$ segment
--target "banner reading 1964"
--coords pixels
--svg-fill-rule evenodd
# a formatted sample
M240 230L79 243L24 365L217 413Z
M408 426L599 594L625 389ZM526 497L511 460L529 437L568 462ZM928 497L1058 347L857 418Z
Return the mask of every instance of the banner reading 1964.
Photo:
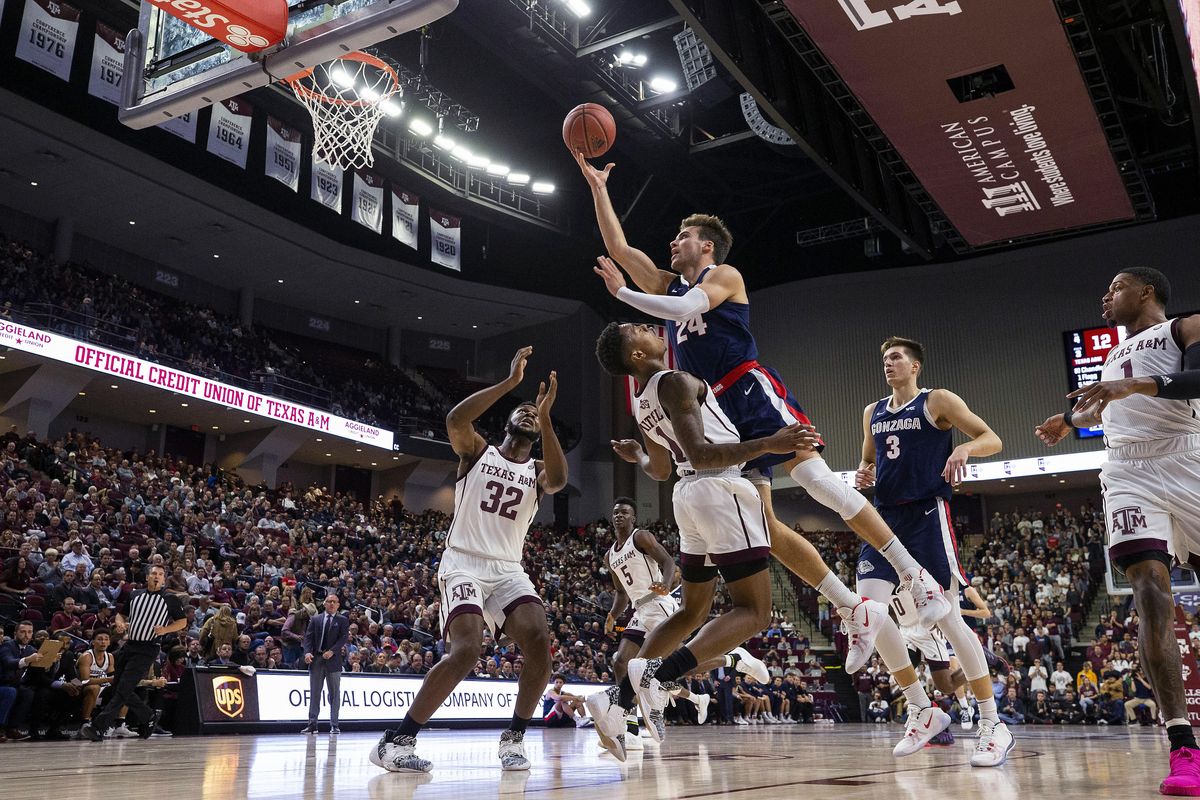
M461 219L445 213L431 209L429 215L431 238L431 258L432 262L461 272L460 254L461 250Z
M351 219L378 233L382 231L384 178L365 169L356 169L353 178L352 209Z
M91 68L88 87L89 94L120 106L121 98L121 84L123 73L123 64L126 36L97 20Z
M219 157L245 169L247 161L251 126L253 115L253 107L242 98L236 97L213 104L209 130L208 151Z
M416 249L418 245L417 228L419 205L419 197L411 192L392 186L392 234L395 239L411 248Z
M293 191L298 193L299 177L299 164L302 146L301 132L268 115L266 135L265 174L281 182Z
M69 80L79 25L80 11L72 6L56 0L27 0L16 46L17 57L46 71L63 80Z

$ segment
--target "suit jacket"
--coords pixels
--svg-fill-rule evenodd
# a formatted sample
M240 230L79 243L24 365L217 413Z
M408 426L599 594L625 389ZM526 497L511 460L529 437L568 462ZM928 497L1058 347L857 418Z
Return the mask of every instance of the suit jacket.
M331 671L340 671L342 667L344 650L348 642L349 630L349 621L346 616L338 614L330 617L323 611L311 619L303 637L303 649L305 654L313 654L315 662L325 650L332 650L334 654L326 666ZM329 622L323 648L321 640L322 632L327 616Z
M20 646L15 639L7 639L0 647L0 685L11 686L15 687L21 684L26 669L19 668L19 660L35 653L36 649L31 645Z

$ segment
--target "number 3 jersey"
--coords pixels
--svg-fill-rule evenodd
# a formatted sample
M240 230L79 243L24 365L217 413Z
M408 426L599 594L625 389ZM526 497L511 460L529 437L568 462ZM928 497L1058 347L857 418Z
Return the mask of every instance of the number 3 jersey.
M949 500L953 490L941 475L952 452L952 429L940 430L935 424L926 407L931 390L921 389L917 396L899 409L891 409L891 395L878 401L871 413L870 430L874 441L876 470L875 506L894 506L937 497Z
M533 457L521 462L511 461L504 457L496 447L489 445L479 458L457 482L455 489L455 509L445 547L482 557L514 562L521 562L524 541L540 500L537 482L537 465Z
M1105 405L1101 415L1106 446L1116 448L1137 442L1168 439L1200 433L1200 400L1163 399L1136 394ZM1108 352L1101 376L1101 381L1114 381L1132 377L1143 377L1173 373L1181 370L1183 353L1177 334L1178 318L1160 323L1130 336Z
M693 474L695 470L680 446L671 421L660 402L658 393L661 379L674 371L665 369L653 375L635 397L635 416L642 434L668 450L677 466L679 475L683 476ZM741 442L740 437L735 427L719 406L710 387L705 383L705 393L700 406L703 431L706 442L719 444ZM739 471L742 465L731 465L730 469L736 466Z

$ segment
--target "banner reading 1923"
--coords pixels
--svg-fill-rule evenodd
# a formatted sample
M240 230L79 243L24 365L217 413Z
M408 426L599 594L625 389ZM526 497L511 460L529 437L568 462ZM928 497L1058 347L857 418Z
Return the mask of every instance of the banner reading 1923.
M125 35L97 20L91 69L89 76L88 93L115 105L121 105L121 83L123 75L125 44Z
M461 250L461 219L430 208L429 215L431 238L431 258L432 262L461 272L460 254Z
M72 6L55 0L27 0L15 50L17 57L46 71L63 80L69 80L79 25L80 11Z

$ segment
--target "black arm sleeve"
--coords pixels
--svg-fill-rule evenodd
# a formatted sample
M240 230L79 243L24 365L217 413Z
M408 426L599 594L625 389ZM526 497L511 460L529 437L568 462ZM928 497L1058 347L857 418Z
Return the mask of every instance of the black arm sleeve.
M1183 371L1171 374L1152 376L1157 385L1157 397L1165 399L1179 399L1186 400L1200 398L1200 342L1189 346L1183 356Z

